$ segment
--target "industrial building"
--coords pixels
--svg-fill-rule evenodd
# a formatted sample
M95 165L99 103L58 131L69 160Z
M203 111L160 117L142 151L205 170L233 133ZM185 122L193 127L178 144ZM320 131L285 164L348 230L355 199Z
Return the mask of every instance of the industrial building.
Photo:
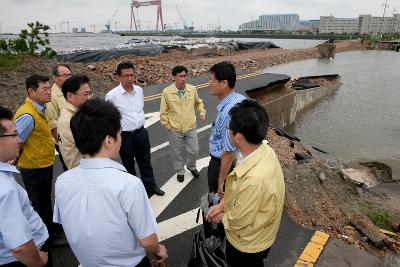
M271 15L263 15L259 16L258 20L254 20L249 22L244 23L239 26L239 30L244 31L295 31L300 28L299 19L299 14L273 14Z
M361 15L357 18L337 18L333 16L321 16L320 18L319 33L349 34L356 33L364 34L383 33L391 33L400 32L400 14L394 14L393 17L374 17L370 15Z

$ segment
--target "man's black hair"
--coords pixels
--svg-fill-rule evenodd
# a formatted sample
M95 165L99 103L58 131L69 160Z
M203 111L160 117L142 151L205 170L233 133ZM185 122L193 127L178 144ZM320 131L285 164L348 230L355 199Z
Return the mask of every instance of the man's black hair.
M235 68L232 63L231 63L227 61L224 61L213 65L210 69L210 73L214 74L215 78L219 81L227 80L229 87L233 89L235 85L236 81L236 73Z
M111 103L99 98L93 98L83 103L71 119L70 124L71 131L75 141L75 144L81 154L88 154L92 156L99 152L106 137L106 136L110 136L116 139L121 127L121 115L117 108Z
M247 141L252 144L259 144L265 139L269 125L269 120L268 115L266 111L261 105L254 101L250 100L244 100L237 104L230 110L229 114L231 118L229 128L234 134L241 133Z
M186 72L187 75L188 71L186 67L181 65L177 65L179 66L175 66L172 70L172 75L175 76L179 73L184 72Z
M58 70L60 66L61 67L65 67L69 70L71 71L71 70L70 66L64 63L59 63L61 64L58 64L52 68L52 75L54 76L58 76L59 74Z
M39 85L40 82L44 83L49 81L49 77L47 76L43 76L38 74L34 74L28 77L27 78L25 82L26 87L27 91L30 87L31 88L35 91L38 89Z
M134 69L134 64L132 62L128 61L122 61L124 62L120 62L117 66L117 67L116 71L118 75L121 75L122 70L125 69L132 69L130 68Z
M65 98L67 98L67 93L69 92L74 94L78 91L81 86L85 84L89 84L90 81L88 76L84 75L73 75L64 82L62 86L62 92Z
M5 120L12 120L13 118L13 114L9 109L2 106L0 106L0 121ZM6 128L0 123L0 135L4 134L6 132Z

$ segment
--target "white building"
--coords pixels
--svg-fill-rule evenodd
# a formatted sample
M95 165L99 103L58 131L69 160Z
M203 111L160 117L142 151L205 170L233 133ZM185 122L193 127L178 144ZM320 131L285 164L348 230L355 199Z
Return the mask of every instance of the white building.
M315 32L319 31L320 20L301 20L299 23L301 27L305 30L309 30Z
M396 14L391 17L374 17L370 15L361 15L357 18L336 18L332 16L321 16L320 19L319 33L351 34L356 33L366 34L377 33L385 33L400 32L400 14Z
M244 23L239 26L239 30L244 31L294 31L300 29L299 22L299 14L275 14L273 15L263 15L259 16L258 20L256 20Z

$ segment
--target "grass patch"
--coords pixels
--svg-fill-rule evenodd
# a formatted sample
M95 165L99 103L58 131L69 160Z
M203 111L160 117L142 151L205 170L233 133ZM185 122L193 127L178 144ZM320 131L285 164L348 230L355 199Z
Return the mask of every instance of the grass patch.
M14 70L23 63L23 61L22 57L18 55L8 54L0 54L0 69L8 71Z
M368 217L374 224L380 227L385 227L383 226L391 227L393 226L394 218L394 217L385 210L381 208L379 208L371 204L363 204L365 205L361 205L361 209Z

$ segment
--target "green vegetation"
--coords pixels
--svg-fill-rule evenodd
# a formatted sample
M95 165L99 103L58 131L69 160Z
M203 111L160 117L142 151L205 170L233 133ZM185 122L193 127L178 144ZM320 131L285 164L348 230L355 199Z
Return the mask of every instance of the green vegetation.
M380 227L392 227L393 225L394 219L392 215L390 214L385 210L381 208L379 208L371 204L363 204L365 205L361 205L361 209L368 217L374 224Z
M366 47L370 49L374 49L378 47L380 42L383 41L387 41L396 40L400 39L400 33L389 33L385 34L375 34L367 35L363 37L363 41L366 42Z
M20 55L8 54L0 54L0 69L3 69L7 71L13 70L15 69L23 63L23 60L21 56Z
M51 48L46 45L50 44L49 40L47 39L48 35L48 31L50 27L41 23L37 21L28 23L28 29L22 29L19 35L19 38L15 39L0 39L0 69L9 70L13 70L23 63L23 57L28 54L35 56L39 56L46 57L50 58L56 56L56 52Z

